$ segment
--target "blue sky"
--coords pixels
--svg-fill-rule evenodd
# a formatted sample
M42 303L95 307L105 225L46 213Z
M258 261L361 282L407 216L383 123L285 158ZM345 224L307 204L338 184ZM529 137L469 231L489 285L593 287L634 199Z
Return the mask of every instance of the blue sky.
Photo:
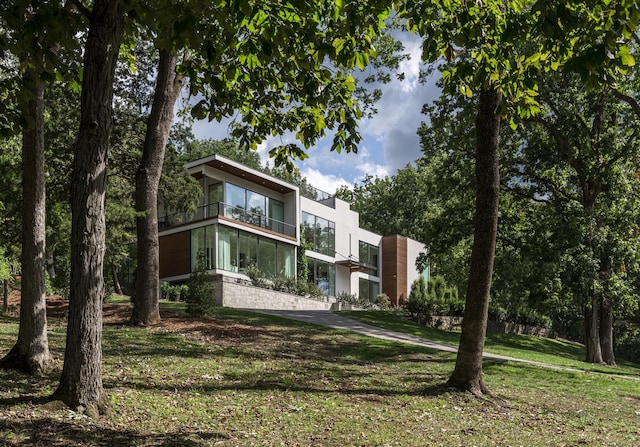
M426 117L420 113L423 105L437 98L439 92L435 85L435 81L424 84L418 82L421 50L420 40L415 36L408 34L402 34L401 39L405 47L405 52L410 54L411 58L403 62L399 70L405 73L405 78L402 82L394 78L390 83L382 86L383 94L376 106L378 113L370 119L363 119L360 123L360 131L363 137L357 153L336 153L330 151L331 141L329 137L319 141L317 145L309 150L309 158L303 161L297 161L296 166L314 187L332 193L341 185L345 184L351 186L369 174L376 176L392 175L399 169L414 161L421 155L417 130ZM220 123L201 121L194 123L193 128L196 137L202 139L206 138L221 139L228 136L228 121ZM259 151L263 164L269 161L268 154L269 150L277 145L296 141L291 134L270 138L259 146Z

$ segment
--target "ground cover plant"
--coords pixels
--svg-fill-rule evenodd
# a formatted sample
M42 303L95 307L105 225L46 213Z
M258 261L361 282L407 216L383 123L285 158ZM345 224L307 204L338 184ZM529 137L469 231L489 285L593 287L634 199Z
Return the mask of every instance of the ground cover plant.
M640 382L631 378L599 373L553 370L510 362L484 361L485 380L495 395L485 400L442 387L454 367L455 355L414 346L373 339L245 311L218 308L212 317L198 318L186 316L183 303L162 303L162 323L149 329L124 325L131 310L125 300L105 306L104 347L104 379L111 410L110 415L93 420L67 409L45 404L47 396L55 389L60 372L64 343L64 317L50 317L50 344L59 367L43 378L34 378L9 371L0 371L0 445L208 446L293 445L349 446L590 445L631 446L640 445ZM17 317L4 315L0 319L0 355L12 345L17 333Z

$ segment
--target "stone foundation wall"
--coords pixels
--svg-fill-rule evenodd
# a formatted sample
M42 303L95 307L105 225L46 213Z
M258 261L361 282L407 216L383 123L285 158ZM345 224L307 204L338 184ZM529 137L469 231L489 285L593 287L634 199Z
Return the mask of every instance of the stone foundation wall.
M327 297L321 297L318 299L308 298L300 296L253 286L243 281L238 282L237 280L230 278L225 278L221 275L214 275L213 282L217 305L236 308L253 309L288 310L330 310L335 299Z

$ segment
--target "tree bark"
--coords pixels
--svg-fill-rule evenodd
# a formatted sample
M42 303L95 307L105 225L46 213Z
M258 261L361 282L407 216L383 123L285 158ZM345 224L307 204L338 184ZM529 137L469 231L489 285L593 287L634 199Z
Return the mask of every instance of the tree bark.
M491 285L497 232L499 191L499 173L498 166L500 117L495 113L502 100L502 93L490 88L480 92L476 122L476 207L474 221L474 238L472 249L464 318L462 324L462 330L455 368L447 385L466 390L478 396L488 392L482 378L482 361L488 314L489 297Z
M8 281L6 278L3 282L3 312L6 313L8 312Z
M116 266L111 264L112 279L115 293L119 295L123 294L121 285L120 285L118 277L118 270Z
M48 345L46 309L45 252L46 228L45 219L46 211L44 127L44 84L33 70L25 75L24 81L32 96L27 107L27 112L34 124L32 128L24 128L22 132L22 174L23 178L22 233L22 279L19 332L16 344L0 362L1 367L20 370L29 374L40 375L46 372L52 363Z
M159 252L157 210L157 195L165 153L165 149L173 119L173 109L183 83L183 77L176 74L177 56L166 51L160 51L157 80L152 107L148 122L142 159L136 174L135 208L140 214L136 221L138 247L137 256L136 294L130 323L134 325L150 325L160 322L159 305Z
M603 362L611 366L616 366L613 338L613 320L612 303L610 297L604 296L601 302L600 323L600 342Z
M74 156L71 196L72 220L71 249L71 280L67 334L64 364L59 386L53 396L75 409L84 410L90 417L95 417L106 410L106 399L101 378L102 306L104 291L103 269L105 245L105 195L109 140L112 124L112 106L114 74L123 31L124 17L122 0L95 0L90 18L89 31L85 47L80 126Z
M598 293L592 293L590 306L587 307L587 318L585 318L586 328L586 341L585 345L586 349L586 357L585 361L589 363L603 363L600 341L600 333L599 329L600 317L599 315L600 301Z

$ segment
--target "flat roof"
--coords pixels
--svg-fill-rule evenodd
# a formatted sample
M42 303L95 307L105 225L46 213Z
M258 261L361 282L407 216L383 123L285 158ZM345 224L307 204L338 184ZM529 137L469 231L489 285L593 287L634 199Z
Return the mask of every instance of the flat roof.
M190 171L200 166L206 165L241 178L243 178L253 183L261 185L269 189L282 193L286 193L298 191L298 187L289 183L249 167L218 154L215 154L186 164L186 168Z

